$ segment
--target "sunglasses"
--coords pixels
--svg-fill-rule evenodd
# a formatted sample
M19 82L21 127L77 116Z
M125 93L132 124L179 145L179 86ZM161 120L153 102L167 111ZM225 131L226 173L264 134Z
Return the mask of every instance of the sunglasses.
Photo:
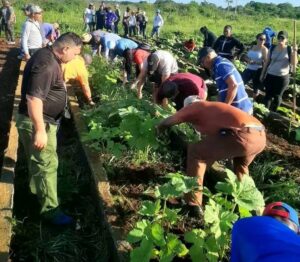
M257 38L261 41L266 41L266 38Z
M286 38L284 36L280 36L279 35L278 40L284 40Z

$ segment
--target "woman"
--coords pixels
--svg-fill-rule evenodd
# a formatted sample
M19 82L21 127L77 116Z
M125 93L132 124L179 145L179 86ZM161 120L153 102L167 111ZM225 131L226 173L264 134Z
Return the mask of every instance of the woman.
M232 35L232 26L230 25L226 25L223 31L223 35L218 38L215 43L213 47L213 48L217 53L218 55L228 59L228 60L233 61L236 56L239 57L243 52L245 48L243 44L237 39ZM236 54L236 49L240 50Z
M102 30L105 28L106 12L107 14L106 10L105 10L103 5L100 5L99 9L100 10L96 11L96 30Z
M289 82L289 74L291 65L295 66L298 62L297 56L297 52L298 48L295 45L292 49L288 44L288 33L285 31L280 31L277 36L278 44L275 46L271 46L268 57L267 61L264 66L261 75L260 79L264 84L266 88L266 94L264 99L264 103L266 107L272 110L276 111L280 105L282 100L282 96L284 92L288 86Z
M259 94L259 89L262 85L260 81L260 77L263 65L265 64L267 60L268 50L265 46L266 36L262 33L261 33L256 36L256 41L257 41L256 45L253 45L249 51L247 53L246 59L245 59L247 63L247 68L243 71L242 76L244 83L245 84L247 84L251 79L253 83L253 99L255 100L256 98Z

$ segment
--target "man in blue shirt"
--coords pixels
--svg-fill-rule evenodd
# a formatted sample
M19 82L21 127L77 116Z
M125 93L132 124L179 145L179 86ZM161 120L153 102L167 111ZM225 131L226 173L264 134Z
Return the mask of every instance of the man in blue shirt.
M231 262L252 262L256 261L265 262L296 262L300 261L300 247L299 222L297 212L290 206L285 203L279 202L268 204L262 216L246 218L239 220L234 224L232 234Z
M245 87L242 78L240 74L232 63L228 59L220 57L216 53L212 48L208 47L204 47L199 51L198 58L201 65L212 72L212 75L217 84L219 95L219 101L229 104L242 110L247 113L252 114L253 110L253 106L245 90Z
M116 42L116 45L114 51L115 51L115 55L122 56L124 56L124 51L128 49L136 49L138 46L139 45L135 42L129 39L125 38L122 38Z
M121 37L116 34L112 33L105 33L101 38L100 42L101 44L101 51L104 55L107 60L109 56L109 52L111 48L112 50L116 45L117 41L121 39Z

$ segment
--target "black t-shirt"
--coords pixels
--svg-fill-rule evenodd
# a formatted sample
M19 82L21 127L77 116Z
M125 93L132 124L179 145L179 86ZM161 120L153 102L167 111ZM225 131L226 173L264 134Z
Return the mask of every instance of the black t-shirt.
M37 51L27 63L24 70L21 93L21 101L19 107L19 113L24 114L28 116L28 112L26 95L28 95L39 98L43 101L43 117L45 122L56 124L64 109L66 101L66 90L64 84L63 76L59 59L54 54L50 48L46 47Z

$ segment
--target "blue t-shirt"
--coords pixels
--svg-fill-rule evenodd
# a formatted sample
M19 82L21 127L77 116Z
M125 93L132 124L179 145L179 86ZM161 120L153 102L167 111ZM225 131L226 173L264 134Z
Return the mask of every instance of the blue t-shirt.
M46 38L50 37L53 33L54 29L52 24L48 23L43 23L41 28L42 34L43 32L43 37Z
M238 85L237 89L237 93L231 105L238 108L247 113L252 113L253 107L252 103L249 98L245 90L245 87L242 78L240 74L232 63L228 59L218 56L215 60L213 66L213 77L216 82L218 88L219 96L219 101L224 103L227 96L228 85L227 87L226 79L230 76L233 77Z
M123 56L124 51L127 49L136 49L138 46L139 45L135 42L129 39L123 38L119 40L118 40L116 45L115 50L116 55L121 56Z
M121 37L116 34L112 33L105 33L101 38L100 43L101 41L101 45L103 49L104 54L105 52L105 57L108 57L109 52L108 43L110 42L114 42L116 44L119 39L120 41Z
M257 217L245 218L237 221L234 225L232 231L231 262L300 262L300 236L290 229L283 223L271 217L263 216L259 216Z
M263 30L263 35L264 33L266 37L265 46L269 49L271 47L273 38L277 35L276 34L272 29L273 28L267 27Z

